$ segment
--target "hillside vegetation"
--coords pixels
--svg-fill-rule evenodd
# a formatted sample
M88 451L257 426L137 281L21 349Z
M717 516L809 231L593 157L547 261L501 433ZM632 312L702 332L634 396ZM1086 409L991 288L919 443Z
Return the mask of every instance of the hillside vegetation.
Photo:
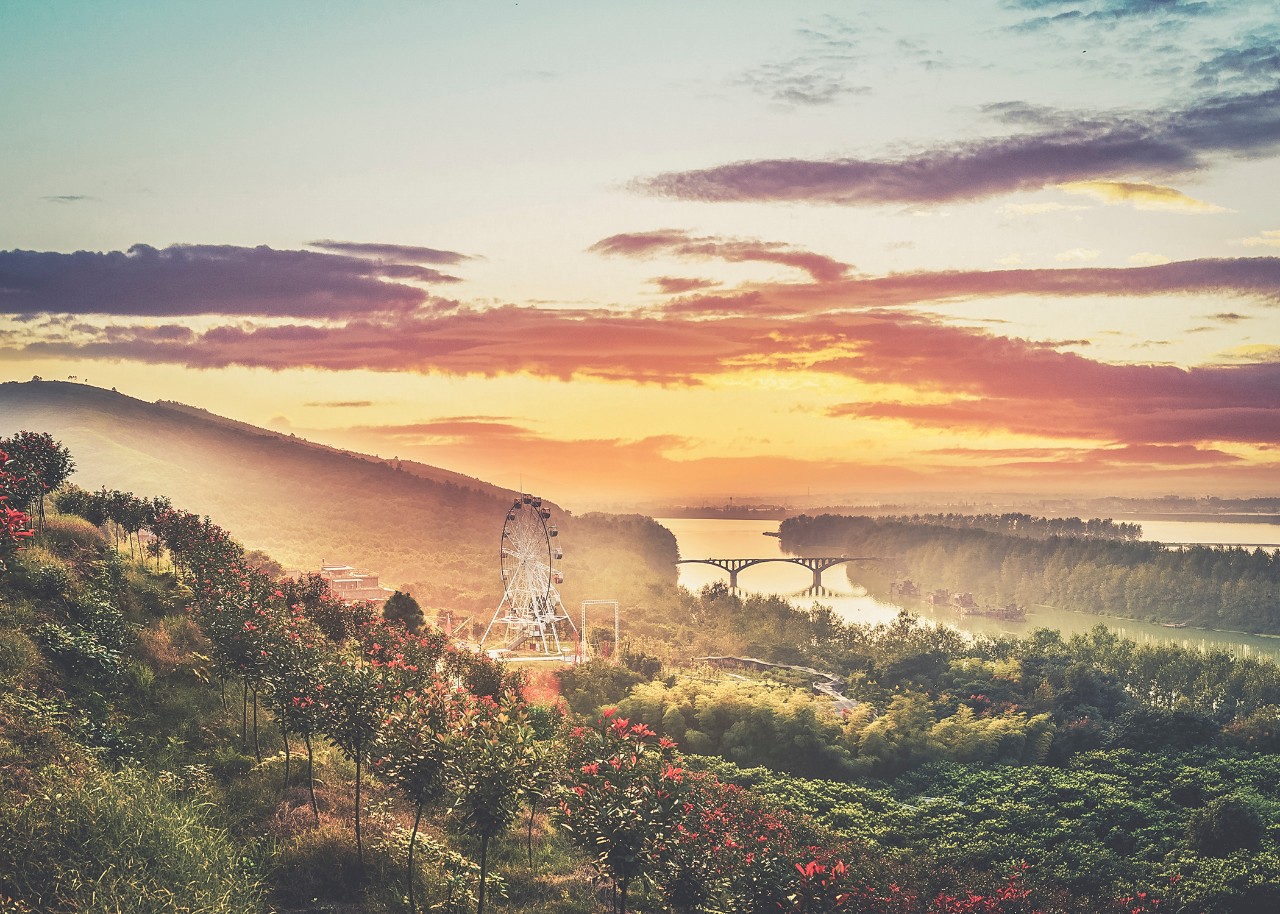
M0 913L49 914L185 911L213 914L389 914L502 910L539 914L1101 914L1251 914L1280 906L1280 669L1269 663L1163 645L1136 645L1102 629L1068 640L1044 630L1024 639L969 639L903 615L887 626L844 625L822 606L799 611L778 597L742 598L716 585L632 620L614 661L536 673L470 653L430 626L418 631L336 599L319 578L273 579L223 527L160 498L149 503L153 549L135 559L137 541L99 528L91 500L61 494L52 502L95 519L49 512L42 526L29 513L41 494L24 479L62 480L75 461L42 460L61 447L47 435L29 433L0 442L19 456L0 475L0 823ZM800 665L760 673L758 660L731 674L687 658L694 647L751 652L839 674L843 709L807 688L813 673ZM650 529L637 519L606 519L619 535ZM698 637L670 646L635 632L693 634ZM707 756L682 756L681 743Z
M147 524L161 546L154 560L127 560L90 521L53 514L36 537L27 537L22 509L8 509L21 543L6 548L0 585L0 814L7 828L0 854L0 902L6 914L188 911L239 914L262 911L451 912L498 907L549 914L578 914L606 904L613 911L827 912L846 907L881 914L958 914L960 899L987 898L985 910L1010 914L1028 908L1038 891L1015 870L918 872L905 890L899 866L715 778L687 772L675 743L606 709L595 725L564 726L562 707L530 704L521 672L451 646L438 629L415 633L374 616L368 606L345 607L315 581L275 581L251 566L242 548L220 527L183 509L160 504ZM0 477L0 497L16 497L15 474Z
M80 384L36 381L0 384L0 436L28 427L48 431L78 456L77 484L84 489L114 488L145 497L162 496L233 531L247 548L262 550L289 569L317 570L322 560L345 562L378 573L385 584L410 590L429 612L446 607L461 618L492 612L501 596L497 551L504 516L514 494L469 477L420 465L399 470L389 462L320 446L176 404L154 404ZM565 554L563 597L571 608L583 599L617 599L632 607L674 593L676 547L671 534L645 518L596 515L575 518L553 508Z

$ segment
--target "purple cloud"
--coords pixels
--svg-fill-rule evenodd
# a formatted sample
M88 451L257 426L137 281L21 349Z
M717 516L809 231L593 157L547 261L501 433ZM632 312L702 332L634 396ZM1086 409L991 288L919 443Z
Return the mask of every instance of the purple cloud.
M1089 117L1014 103L987 108L1004 121L1034 128L1035 132L936 147L897 159L783 159L747 161L690 171L666 173L633 182L633 189L649 194L704 201L791 201L847 205L928 204L977 199L1075 181L1188 174L1203 168L1210 153L1248 157L1271 152L1280 144L1280 87L1260 93L1220 96L1180 110L1165 112L1105 113Z
M332 252L408 264L457 264L475 258L456 252L425 247L382 243L347 242L323 239L307 242L307 246Z
M336 254L223 245L174 245L161 249L137 244L127 251L62 253L14 250L0 252L0 313L19 314L47 313L170 316L206 314L324 318L416 310L429 299L425 290L404 282L425 283L457 282L456 278L421 265L380 262Z
M664 229L655 231L617 234L596 242L588 250L595 253L633 257L647 257L660 254L693 259L716 259L728 262L768 262L796 268L808 273L817 282L831 282L841 278L850 270L850 265L818 253L794 249L782 243L726 238L714 236L696 237L680 230Z
M1031 295L1063 297L1098 296L1141 297L1160 295L1228 295L1252 298L1271 305L1280 304L1280 257L1203 259L1140 267L1116 268L1020 269L985 271L945 271L900 273L881 276L858 276L834 282L748 287L726 294L691 295L667 305L666 313L690 315L773 314L780 315L908 306L946 300Z
M717 281L709 279L686 277L658 276L647 281L655 286L660 293L671 295L676 295L713 288L719 285Z

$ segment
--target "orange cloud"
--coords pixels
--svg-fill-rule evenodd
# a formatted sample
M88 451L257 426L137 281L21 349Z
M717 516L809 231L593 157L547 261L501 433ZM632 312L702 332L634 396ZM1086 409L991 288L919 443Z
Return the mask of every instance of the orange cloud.
M18 349L24 354L130 359L205 368L242 365L276 368L366 369L483 376L523 373L538 377L697 385L714 376L741 371L803 371L928 393L929 402L861 402L831 408L830 416L903 420L917 426L968 430L1001 429L1023 434L1138 444L1225 441L1260 444L1280 444L1280 360L1190 368L1156 365L1113 365L1037 343L944 323L940 318L883 309L847 314L809 314L783 320L736 316L687 319L598 312L513 307L403 318L386 324L360 320L341 326L223 326L198 334L171 335L166 327L65 330L63 341L33 341Z
M1225 208L1211 203L1193 198L1174 188L1145 182L1111 181L1084 181L1061 184L1059 188L1069 193L1083 195L1108 205L1129 204L1138 209L1196 214L1228 212Z

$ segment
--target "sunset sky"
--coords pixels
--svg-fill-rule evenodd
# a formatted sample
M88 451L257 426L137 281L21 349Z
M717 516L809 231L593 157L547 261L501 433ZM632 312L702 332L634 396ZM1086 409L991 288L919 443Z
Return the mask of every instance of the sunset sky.
M171 399L332 445L423 461L583 507L637 501L933 492L1276 495L1280 478L1280 15L1274 0L846 0L842 2L279 2L15 2L0 5L0 380L72 377L148 400Z

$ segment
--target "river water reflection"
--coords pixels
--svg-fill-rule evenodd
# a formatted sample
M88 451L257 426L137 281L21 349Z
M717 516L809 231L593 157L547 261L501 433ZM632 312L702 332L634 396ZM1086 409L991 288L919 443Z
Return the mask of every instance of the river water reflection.
M924 619L972 633L1021 636L1037 628L1059 629L1065 635L1086 632L1101 622L1122 636L1140 642L1170 642L1201 649L1222 648L1246 656L1264 657L1280 662L1280 638L1193 629L1171 629L1155 624L1111 616L1076 613L1035 606L1029 608L1027 623L1014 623L982 617L963 617L952 610L912 600L907 608ZM846 622L874 624L891 621L902 608L901 604L879 600L849 580L857 580L856 566L837 566L823 573L824 594L811 593L812 573L803 567L779 562L748 567L739 573L739 589L745 592L786 594L793 605L808 609L815 601L829 606ZM784 557L778 538L763 534L777 531L778 521L715 519L657 518L675 535L682 558L743 558ZM1157 529L1165 542L1280 543L1280 524L1212 524L1214 538L1206 541L1196 522L1158 521L1148 530L1148 522L1140 520L1148 537ZM709 565L679 564L679 583L693 591L714 582L728 582L728 573Z

